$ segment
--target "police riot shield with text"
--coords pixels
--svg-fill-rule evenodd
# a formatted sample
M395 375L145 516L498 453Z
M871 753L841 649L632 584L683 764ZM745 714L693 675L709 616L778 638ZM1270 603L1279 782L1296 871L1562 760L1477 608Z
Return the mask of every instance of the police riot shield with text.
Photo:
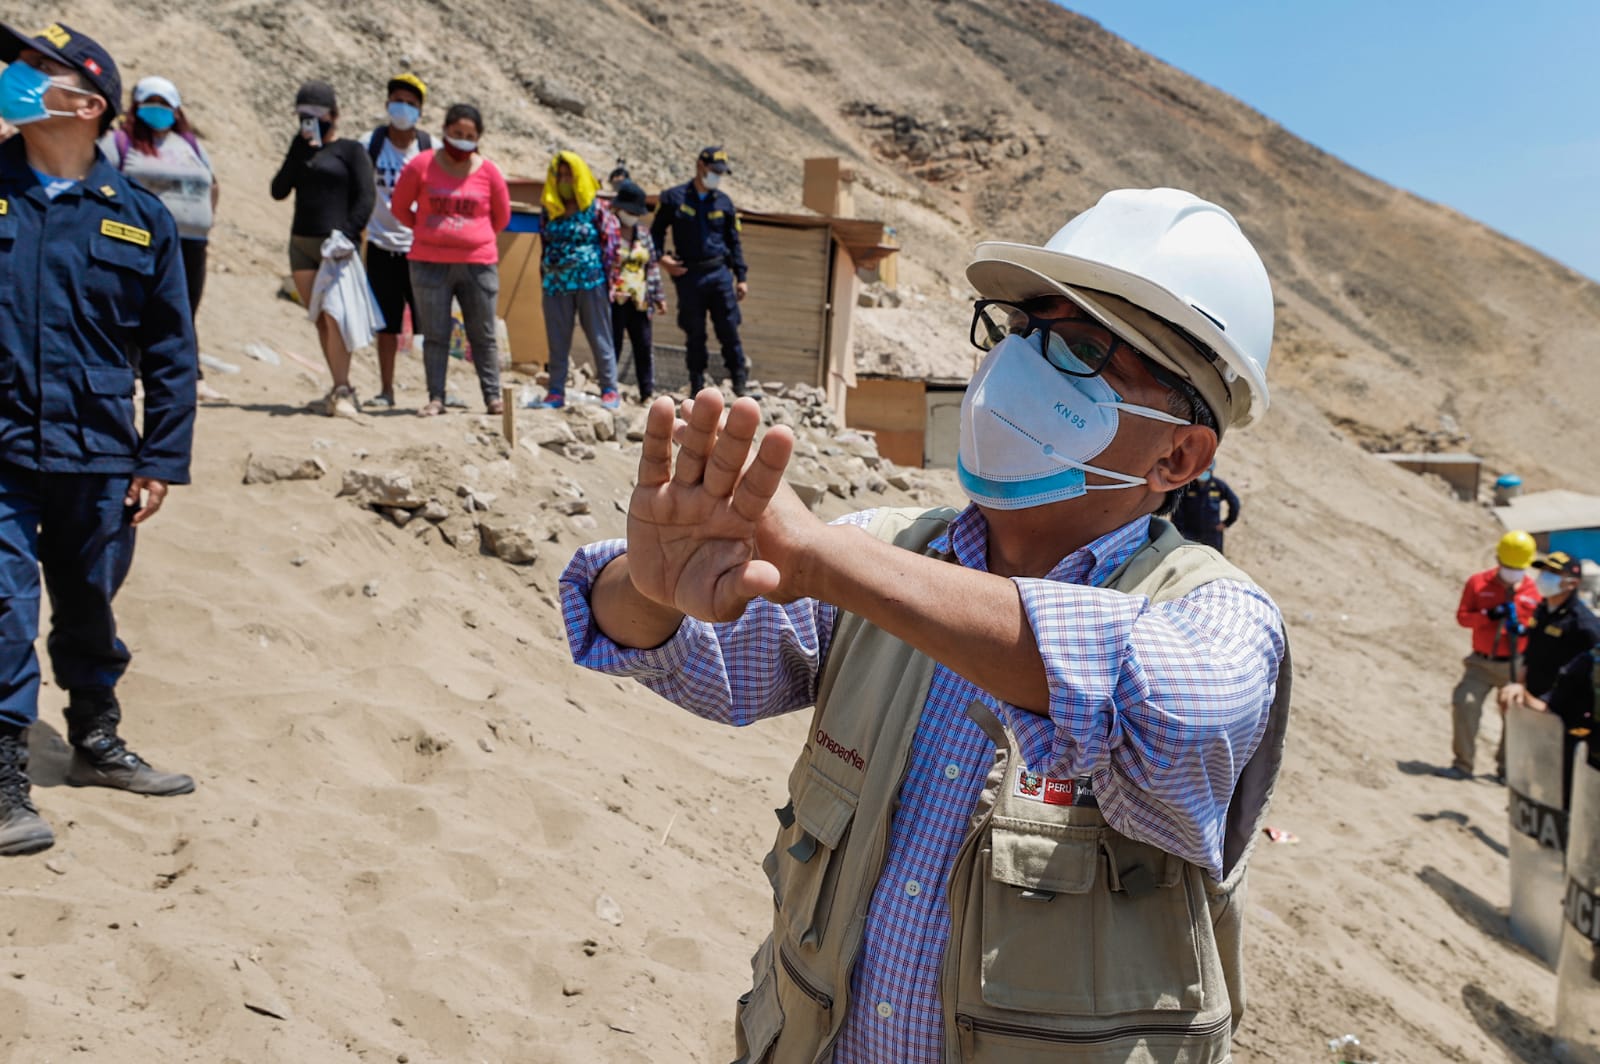
M1574 761L1566 892L1564 900L1562 938L1557 974L1555 1046L1557 1058L1569 1064L1600 1064L1600 901L1596 901L1600 890L1600 766L1590 760L1588 743L1577 748Z
M1565 886L1564 871L1569 819L1563 800L1563 750L1565 729L1561 717L1515 705L1506 712L1504 724L1509 816L1510 929L1514 938L1554 969L1559 954L1562 922L1561 903Z

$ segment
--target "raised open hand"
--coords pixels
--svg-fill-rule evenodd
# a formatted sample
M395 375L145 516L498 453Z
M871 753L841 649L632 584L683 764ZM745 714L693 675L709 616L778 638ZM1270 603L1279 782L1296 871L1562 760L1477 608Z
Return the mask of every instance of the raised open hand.
M750 600L778 589L782 578L776 566L757 557L756 538L760 520L778 491L795 443L791 431L779 425L768 432L752 457L754 438L762 417L754 399L741 398L725 411L721 392L708 388L684 405L684 420L678 421L670 398L658 399L649 410L638 475L628 511L628 571L635 589L648 599L705 621L724 621L739 618ZM674 462L674 436L681 446Z

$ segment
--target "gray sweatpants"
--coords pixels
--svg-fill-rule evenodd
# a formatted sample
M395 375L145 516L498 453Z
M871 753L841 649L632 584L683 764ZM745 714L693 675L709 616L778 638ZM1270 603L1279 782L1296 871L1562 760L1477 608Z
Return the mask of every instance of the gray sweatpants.
M548 392L565 394L575 317L581 325L596 360L602 391L617 391L616 354L613 346L611 302L605 284L577 292L544 293L542 303L548 342L549 374Z
M431 263L412 260L409 267L418 321L414 328L424 335L424 370L430 400L445 400L450 338L453 326L451 310L453 300L460 304L464 325L485 403L500 397L499 362L495 331L499 271L496 264Z

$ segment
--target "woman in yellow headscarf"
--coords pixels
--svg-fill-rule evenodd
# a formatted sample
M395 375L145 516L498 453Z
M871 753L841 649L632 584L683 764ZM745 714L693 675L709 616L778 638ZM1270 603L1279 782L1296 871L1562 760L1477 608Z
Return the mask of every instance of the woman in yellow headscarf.
M541 198L543 212L542 297L549 352L549 393L544 405L557 409L564 405L570 351L575 319L581 326L595 356L601 384L601 405L614 410L620 405L611 330L610 291L616 279L620 241L619 224L604 203L597 200L598 184L587 164L574 152L560 151L550 161Z

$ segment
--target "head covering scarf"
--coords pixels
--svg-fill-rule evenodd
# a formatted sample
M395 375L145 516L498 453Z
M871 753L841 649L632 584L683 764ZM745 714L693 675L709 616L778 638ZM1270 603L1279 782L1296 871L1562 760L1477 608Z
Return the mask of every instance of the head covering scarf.
M579 210L586 210L595 200L599 185L591 170L577 153L569 151L560 151L551 159L542 192L541 203L546 219L553 220L566 214L566 209L557 190L558 167L561 162L566 162L571 170L574 190L574 196Z

